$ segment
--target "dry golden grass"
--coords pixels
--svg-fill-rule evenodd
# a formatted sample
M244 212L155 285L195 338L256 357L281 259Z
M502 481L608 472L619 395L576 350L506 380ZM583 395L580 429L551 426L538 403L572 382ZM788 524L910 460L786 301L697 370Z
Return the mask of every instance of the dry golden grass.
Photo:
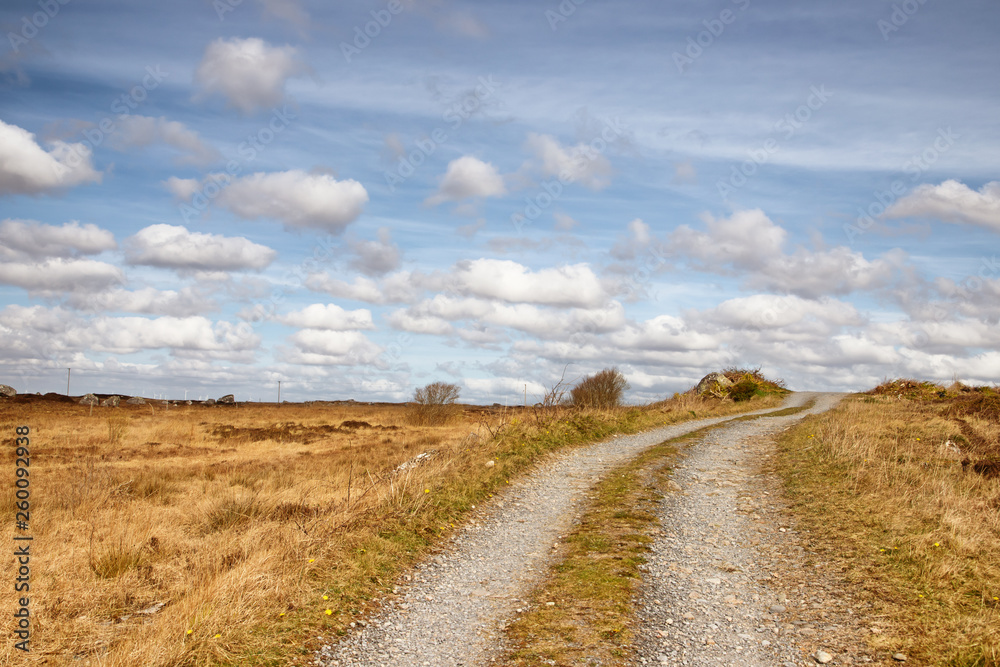
M413 426L406 406L270 405L94 408L52 402L0 403L0 436L9 444L18 425L31 427L32 653L27 657L6 641L0 648L0 662L108 665L304 664L309 639L337 632L392 586L398 574L451 532L463 513L548 452L609 435L712 414L732 413L763 406L695 399L689 404L665 404L597 413L574 410L466 410L442 426ZM1 485L0 520L14 524L12 484ZM13 610L16 596L11 585L1 587L0 606ZM4 447L0 462L14 479L13 447ZM410 468L396 469L426 451L434 454ZM12 583L15 564L8 558L1 576ZM10 638L15 624L7 614L0 630Z
M1000 457L1000 426L995 419L985 419L953 409L976 397L937 387L914 385L912 393L894 391L850 398L834 411L810 419L781 438L779 466L797 513L829 557L841 561L865 597L876 604L877 615L868 622L875 628L867 640L874 649L888 653L902 651L918 664L991 667L1000 664L1000 479L980 475L961 463L967 457L978 460ZM959 454L949 443L957 443L964 450Z

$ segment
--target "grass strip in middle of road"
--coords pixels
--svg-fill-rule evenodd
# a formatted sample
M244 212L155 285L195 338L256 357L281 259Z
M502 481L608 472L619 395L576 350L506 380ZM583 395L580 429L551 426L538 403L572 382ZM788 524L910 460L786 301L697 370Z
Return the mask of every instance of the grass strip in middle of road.
M538 665L628 664L633 636L630 628L636 613L634 602L653 534L660 529L655 507L663 496L681 445L703 439L709 431L724 427L735 421L796 414L812 407L814 400L802 406L784 409L760 415L737 417L663 442L644 451L631 460L613 469L593 487L589 495L590 503L575 530L567 536L556 553L557 561L551 568L548 578L531 593L527 611L506 628L509 649L501 664L522 667Z
M633 613L632 599L641 580L641 567L646 561L645 555L653 539L650 535L658 524L655 511L662 494L659 490L670 476L679 444L704 436L705 428L649 448L631 461L615 468L591 490L591 502L575 531L567 536L557 553L559 561L551 568L549 578L532 593L528 611L508 626L506 633L511 649L502 664L519 666L540 665L619 664L628 656L631 634L629 626Z

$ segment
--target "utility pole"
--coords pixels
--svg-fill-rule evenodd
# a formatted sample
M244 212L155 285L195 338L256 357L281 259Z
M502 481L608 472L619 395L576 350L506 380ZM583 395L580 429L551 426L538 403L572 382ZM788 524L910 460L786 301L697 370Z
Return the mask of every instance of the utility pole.
M67 388L66 395L69 396L70 394L70 386L71 368L67 368Z
M278 404L280 407L281 401L281 387L282 381L278 380Z

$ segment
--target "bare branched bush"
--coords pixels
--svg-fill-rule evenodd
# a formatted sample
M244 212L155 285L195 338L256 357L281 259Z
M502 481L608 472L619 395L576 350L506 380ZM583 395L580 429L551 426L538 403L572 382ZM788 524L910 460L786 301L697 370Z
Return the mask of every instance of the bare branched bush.
M625 376L616 368L608 368L594 375L583 378L570 392L573 405L578 407L604 409L617 407L621 405L624 392L629 386Z
M442 382L434 382L414 391L415 408L411 411L410 422L415 425L437 425L446 423L456 412L455 404L460 394L460 387L454 384Z

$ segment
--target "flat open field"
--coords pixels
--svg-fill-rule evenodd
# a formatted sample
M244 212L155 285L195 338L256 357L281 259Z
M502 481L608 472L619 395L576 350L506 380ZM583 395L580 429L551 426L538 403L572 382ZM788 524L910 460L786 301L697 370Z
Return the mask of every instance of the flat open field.
M30 427L30 519L31 551L31 655L26 656L4 641L0 662L91 665L293 664L306 654L307 639L339 630L377 595L389 590L400 572L453 530L463 512L484 499L547 452L611 435L694 418L776 406L781 398L769 395L740 403L684 396L650 406L609 411L459 408L440 425L414 425L413 408L400 405L269 404L94 407L37 398L0 402L0 430L4 443L0 466L8 481L0 484L0 515L10 535L15 524L15 428ZM5 582L0 598L3 609L15 609L19 595ZM13 583L18 565L9 555L0 576ZM5 612L2 633L12 638L16 620Z

